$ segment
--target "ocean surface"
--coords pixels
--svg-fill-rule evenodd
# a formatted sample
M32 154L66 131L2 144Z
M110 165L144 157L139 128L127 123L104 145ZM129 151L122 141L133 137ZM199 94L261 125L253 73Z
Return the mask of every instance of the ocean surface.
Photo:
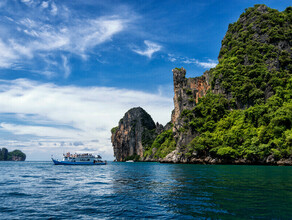
M105 166L57 166L50 162L0 162L0 219L113 219L145 218L158 219L251 219L292 219L292 167L254 166L210 165L167 164L151 163L110 163Z

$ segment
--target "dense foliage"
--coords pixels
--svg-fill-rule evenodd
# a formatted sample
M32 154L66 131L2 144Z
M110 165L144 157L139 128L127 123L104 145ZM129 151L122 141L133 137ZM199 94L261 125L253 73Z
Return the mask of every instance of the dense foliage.
M152 145L154 140L157 135L156 131L155 130L155 129L150 130L146 128L145 127L142 133L141 139L142 145L145 148L143 149L147 149L151 148Z
M190 132L196 136L187 146L183 146L183 151L186 157L191 157L195 155L202 157L210 156L227 160L244 159L252 161L263 161L270 157L276 159L292 157L292 53L292 7L288 7L285 11L281 12L269 8L264 5L255 5L254 7L246 9L237 22L230 24L227 32L223 40L219 56L219 64L214 68L210 70L211 84L211 90L207 92L206 96L200 99L193 109L184 110L181 115L182 125L178 132L187 134ZM154 156L162 158L166 156L164 149L175 149L175 141L170 130L159 135L153 143L151 148L146 151L144 155L151 155L153 148L157 149ZM216 90L217 94L212 93Z
M136 154L132 154L134 155L128 156L125 158L125 161L131 160L135 161L139 161L140 160L140 156Z
M168 154L174 150L175 150L176 144L176 143L174 139L172 130L170 129L171 130L167 130L158 135L151 146L152 147L143 147L145 148L144 157L153 156L153 158L163 158Z
M236 23L230 25L227 33L222 42L222 46L219 56L219 64L210 71L213 78L212 89L217 82L226 95L216 95L210 92L198 102L195 108L191 110L183 110L181 117L184 121L181 132L191 129L192 132L197 132L198 136L191 141L186 148L188 152L187 155L191 155L194 151L200 156L210 156L229 160L243 158L253 161L265 160L268 156L272 155L274 159L287 158L292 156L292 67L291 47L292 43L292 7L288 7L283 13L262 5L256 5L255 7L247 9Z
M15 150L11 152L7 152L9 151L5 148L2 148L2 151L0 148L0 161L4 161L19 160L24 160L26 159L26 155L21 151L19 150Z
M201 133L195 139L187 146L190 152L196 151L199 155L204 156L209 155L225 159L234 159L245 158L251 160L262 160L266 158L270 155L273 155L275 159L291 157L292 153L292 103L291 99L292 93L292 79L291 77L285 89L278 88L276 94L268 99L266 103L254 106L244 110L228 110L222 111L222 107L226 104L227 100L217 95L208 95L200 100L197 106L187 114L185 112L184 116L188 121L185 125ZM201 109L206 103L210 103L205 110L201 113ZM195 119L189 119L190 115L196 115ZM218 112L220 116L212 113L213 112ZM216 104L213 101L215 100L219 100ZM196 123L196 121L202 121L202 123ZM221 117L220 121L217 117ZM198 112L201 114L196 114Z
M216 79L220 82L220 86L225 90L226 94L231 94L232 98L233 108L245 108L257 104L261 104L274 93L276 87L280 86L284 87L291 74L292 68L291 46L292 44L292 7L288 7L284 12L280 12L274 9L269 8L263 5L255 5L255 7L249 8L242 14L237 22L230 24L227 32L223 40L219 56L219 64L210 71L213 77L212 88L214 88Z

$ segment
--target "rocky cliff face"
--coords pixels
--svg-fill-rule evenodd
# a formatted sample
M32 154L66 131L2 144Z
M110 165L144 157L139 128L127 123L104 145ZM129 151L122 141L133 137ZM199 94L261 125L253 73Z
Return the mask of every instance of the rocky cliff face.
M124 161L126 157L133 155L139 155L141 160L181 163L228 164L255 164L292 165L291 145L292 141L292 106L291 102L292 86L292 57L291 53L292 43L291 39L292 7L288 7L284 12L279 12L264 5L255 5L255 7L249 8L242 14L237 22L229 25L227 33L222 41L222 45L218 59L218 65L206 72L202 76L194 78L186 78L186 70L182 68L173 68L174 98L174 108L171 118L171 123L164 127L155 125L151 117L147 117L152 126L146 127L140 123L138 127L132 121L137 121L140 116L134 117L125 115L118 127L113 130L112 139L115 155L118 161Z
M198 77L194 78L187 78L185 77L186 73L186 71L183 67L181 68L176 68L172 70L173 74L174 92L174 111L173 111L171 120L173 124L178 123L179 123L179 117L184 109L192 109L198 101L198 99L206 95L206 93L209 89L210 87L209 76L208 71L205 72L203 76Z
M292 123L290 119L282 123L282 134L276 130L281 128L272 122L280 117L270 114L270 119L263 123L262 115L252 118L252 122L246 122L249 114L255 109L248 110L251 106L262 105L260 109L269 108L265 103L274 95L280 100L287 102L286 106L290 106L291 94L285 97L279 92L285 90L286 94L290 94L289 80L291 80L292 66L291 35L292 7L288 7L284 12L279 12L264 5L255 5L255 7L249 8L242 14L237 22L230 24L227 33L222 41L222 45L218 59L219 63L216 67L204 73L202 77L191 79L185 79L186 71L182 68L173 70L174 80L174 110L172 116L173 130L177 144L176 149L159 161L164 162L200 163L217 164L223 163L246 164L263 164L292 165L292 153L286 153L286 147L291 145L284 131L288 134ZM245 112L240 126L248 128L245 130L231 124L225 120L214 130L219 120L213 112L221 112L222 116L226 116L235 109ZM210 101L216 101L205 115L201 115L207 105L194 109L199 97L205 96L208 89L213 93L220 96L206 99ZM264 140L259 134L260 129L270 130L271 136ZM290 111L283 104L282 110L288 115ZM274 145L276 138L283 140L280 145ZM253 129L253 134L242 135L241 132L246 132ZM220 129L226 129L226 133L220 133ZM228 140L230 134L233 134L232 141ZM250 138L253 137L257 142L253 143ZM228 124L229 128L221 128ZM223 101L218 104L221 96ZM270 113L266 112L265 118ZM200 130L200 126L206 127ZM264 145L266 150L261 149ZM186 112L183 117L182 112ZM238 128L239 132L234 132Z
M174 109L172 113L171 120L173 127L174 136L176 140L178 147L188 144L198 133L189 131L184 133L179 132L182 127L185 121L180 117L182 112L185 110L189 110L194 108L199 99L206 95L207 92L210 88L210 82L209 71L206 71L203 76L192 78L185 78L186 71L183 67L181 68L176 68L172 70L173 74L174 92Z
M143 154L146 146L152 143L158 133L163 129L159 123L155 124L153 120L149 114L145 110L140 107L136 107L129 110L120 121L118 127L112 129L112 135L111 139L114 151L114 155L117 161L124 161L128 159L136 159L143 158Z

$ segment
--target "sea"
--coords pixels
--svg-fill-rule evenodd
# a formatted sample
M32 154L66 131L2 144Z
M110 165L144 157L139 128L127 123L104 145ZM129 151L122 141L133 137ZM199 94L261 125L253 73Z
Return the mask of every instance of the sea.
M215 165L174 164L167 164L139 162L132 163L110 162L106 165L96 166L57 166L50 162L4 162L0 163L0 219L290 219L292 219L292 167L267 166Z

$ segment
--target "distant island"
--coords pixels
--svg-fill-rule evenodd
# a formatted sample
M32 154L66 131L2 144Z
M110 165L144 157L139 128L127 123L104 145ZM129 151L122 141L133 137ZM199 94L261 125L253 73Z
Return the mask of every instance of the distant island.
M3 149L0 149L0 161L25 161L26 157L26 156L23 152L19 150L15 150L11 152L7 152L9 151L5 148L1 148Z
M292 7L288 7L282 13L265 5L256 5L244 11L237 21L229 25L226 35L223 39L217 66L205 72L202 76L194 78L185 78L186 70L182 68L173 68L174 94L174 109L169 123L164 126L154 122L149 114L139 107L129 110L112 131L112 142L115 156L117 161L124 161L132 159L138 161L154 161L176 163L225 164L255 164L278 165L292 165L292 24Z

